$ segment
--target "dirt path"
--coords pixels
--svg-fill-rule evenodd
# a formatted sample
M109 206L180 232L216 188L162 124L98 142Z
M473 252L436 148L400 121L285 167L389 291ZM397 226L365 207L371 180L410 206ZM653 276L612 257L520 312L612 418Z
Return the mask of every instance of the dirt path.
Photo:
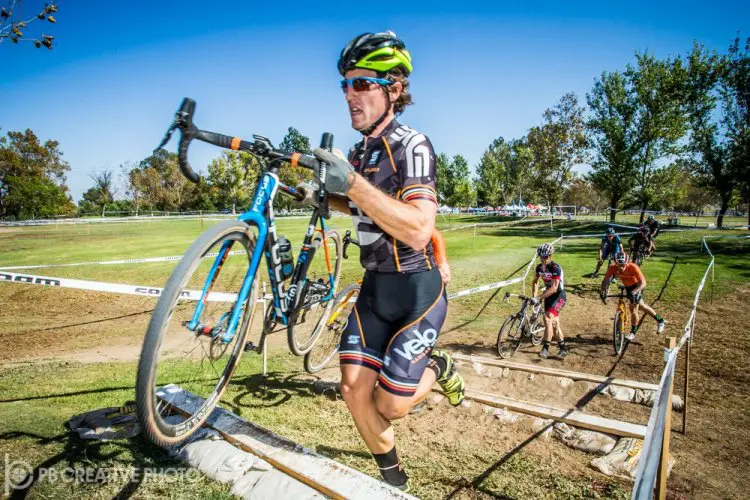
M672 451L677 461L669 485L675 495L696 498L745 498L750 482L742 467L750 462L750 419L742 402L750 400L750 387L746 361L750 351L750 338L743 333L750 317L745 301L750 288L746 286L733 291L719 303L706 300L701 304L692 356L691 392L687 437L673 432ZM5 284L0 289L0 302L5 310L0 320L0 367L52 358L81 362L136 360L153 304L153 299L68 290ZM456 410L430 396L428 410L397 423L397 431L413 456L433 453L429 443L435 439L488 451L499 461L522 445L523 452L543 460L553 460L564 474L605 478L588 467L593 456L572 450L552 439L542 436L532 439L541 424L532 418L506 424L493 416L493 411L475 403ZM655 325L647 319L636 343L631 344L620 361L613 355L610 340L610 320L613 307L603 305L585 290L567 305L562 322L573 352L564 361L557 359L539 360L536 347L522 346L514 361L657 383L662 367L662 338L654 333ZM535 376L518 372L505 377L478 375L469 363L460 367L469 387L533 402L568 407L584 402L585 412L645 424L650 409L638 405L615 401L605 396L589 396L589 383L578 382L564 387L555 377ZM507 312L489 308L481 320L453 329L476 311L458 304L452 310L439 345L450 350L495 357L495 333L486 324L499 325ZM660 307L672 321L666 334L678 336L687 311L685 303L673 308ZM271 337L272 351L285 349L283 334ZM679 362L675 393L681 394L684 356ZM483 473L467 465L466 481L478 478ZM483 497L468 490L456 498ZM677 413L673 429L680 429L681 417ZM335 378L336 367L323 374Z

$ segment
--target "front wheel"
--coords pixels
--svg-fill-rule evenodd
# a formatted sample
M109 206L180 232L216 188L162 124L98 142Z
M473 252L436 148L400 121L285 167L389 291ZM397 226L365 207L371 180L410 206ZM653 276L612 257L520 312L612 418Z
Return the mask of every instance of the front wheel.
M238 220L217 222L194 242L170 276L153 313L145 336L138 367L136 389L138 420L149 440L162 447L182 443L197 430L211 413L225 390L241 357L255 308L258 285L255 275L250 275L256 240L248 225ZM188 327L194 317L204 285L209 289L196 326ZM240 317L235 330L231 335L227 328L232 314L236 309ZM244 282L249 288L246 298L240 302L239 295ZM187 399L188 393L198 396L200 400Z
M312 348L304 357L304 368L309 373L317 373L332 361L339 349L341 337L351 312L359 295L361 286L358 282L347 287L339 293L333 302L331 313Z
M321 332L331 311L335 298L337 285L339 280L342 252L342 244L340 235L335 231L328 231L320 246L311 258L304 283L298 283L298 306L290 313L287 331L288 343L291 351L298 356L305 355L313 346L318 336Z
M497 343L497 350L500 357L506 359L512 356L519 348L523 335L519 318L515 315L511 315L506 320L501 327L498 334Z
M621 355L624 347L625 339L624 326L622 314L620 310L618 310L615 315L613 323L613 344L614 350L616 355Z

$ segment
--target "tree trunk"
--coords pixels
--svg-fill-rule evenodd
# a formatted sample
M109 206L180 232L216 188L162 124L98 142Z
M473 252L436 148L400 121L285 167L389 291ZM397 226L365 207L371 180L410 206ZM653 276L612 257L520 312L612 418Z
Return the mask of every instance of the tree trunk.
M731 192L726 194L721 193L721 206L720 211L717 218L717 225L716 223L717 228L723 227L723 219L726 212L728 208L731 196Z
M639 222L639 224L643 224L647 207L647 203L645 202L644 202L642 204Z
M615 222L616 214L616 207L619 202L619 199L613 197L610 201L611 201L609 211L610 209L610 222L613 223Z

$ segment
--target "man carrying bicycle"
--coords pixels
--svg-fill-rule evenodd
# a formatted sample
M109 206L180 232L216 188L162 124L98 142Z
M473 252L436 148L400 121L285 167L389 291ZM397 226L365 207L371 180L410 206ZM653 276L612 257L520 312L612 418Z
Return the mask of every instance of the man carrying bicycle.
M601 284L600 297L605 300L610 282L614 279L619 280L626 289L627 296L630 302L631 322L631 332L626 336L627 340L632 341L636 338L636 334L638 330L638 317L639 307L643 309L646 313L657 321L657 335L663 332L667 321L643 301L643 292L647 284L645 277L638 266L634 263L630 261L629 255L621 251L615 255L615 263L609 267Z
M549 345L556 330L558 334L558 345L559 349L558 356L563 358L569 354L569 350L565 342L559 326L559 313L566 303L567 297L564 288L564 278L563 271L560 265L552 261L552 255L554 251L554 246L548 243L539 246L536 250L541 262L537 265L533 282L533 296L536 300L543 301L544 307L545 338L539 356L545 359L549 357ZM545 285L545 290L541 296L537 297L540 277Z
M620 237L616 233L614 229L610 227L606 231L605 236L602 237L597 259L597 265L592 277L595 277L598 273L604 261L612 258L616 253L624 251Z
M361 262L366 271L359 296L343 333L340 347L341 391L356 426L375 459L385 481L402 489L408 489L408 478L397 456L392 421L406 415L413 406L426 396L437 380L451 404L457 407L463 399L464 383L449 354L434 348L447 312L445 288L431 242L437 209L435 152L427 136L399 123L395 118L412 102L408 78L412 70L411 57L403 41L391 32L359 34L341 51L337 68L344 78L341 85L348 107L352 127L362 133L363 139L352 148L348 158L317 148L314 155L327 164L326 189L339 195L330 197L332 208L352 213L361 248ZM310 189L300 186L307 196Z

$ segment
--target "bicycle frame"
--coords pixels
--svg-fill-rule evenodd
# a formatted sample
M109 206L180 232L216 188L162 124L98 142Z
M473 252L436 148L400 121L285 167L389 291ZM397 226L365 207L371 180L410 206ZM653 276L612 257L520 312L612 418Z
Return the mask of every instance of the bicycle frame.
M302 246L293 271L289 288L285 289L272 203L279 189L293 197L298 191L281 183L275 171L266 171L259 181L250 210L239 215L237 219L256 227L258 231L257 240L251 258L251 263L232 309L221 341L228 342L232 340L246 303L263 254L265 254L276 319L287 326L298 303L300 289L304 289L307 278L307 270L315 248L311 244L316 231L322 233L322 241L331 288L328 294L319 300L325 301L332 300L335 281L331 267L326 235L325 222L318 208L314 208ZM209 272L199 300L191 320L185 325L194 332L199 326L199 320L217 275L229 254L233 241L225 241L219 251ZM321 228L316 229L319 221Z

